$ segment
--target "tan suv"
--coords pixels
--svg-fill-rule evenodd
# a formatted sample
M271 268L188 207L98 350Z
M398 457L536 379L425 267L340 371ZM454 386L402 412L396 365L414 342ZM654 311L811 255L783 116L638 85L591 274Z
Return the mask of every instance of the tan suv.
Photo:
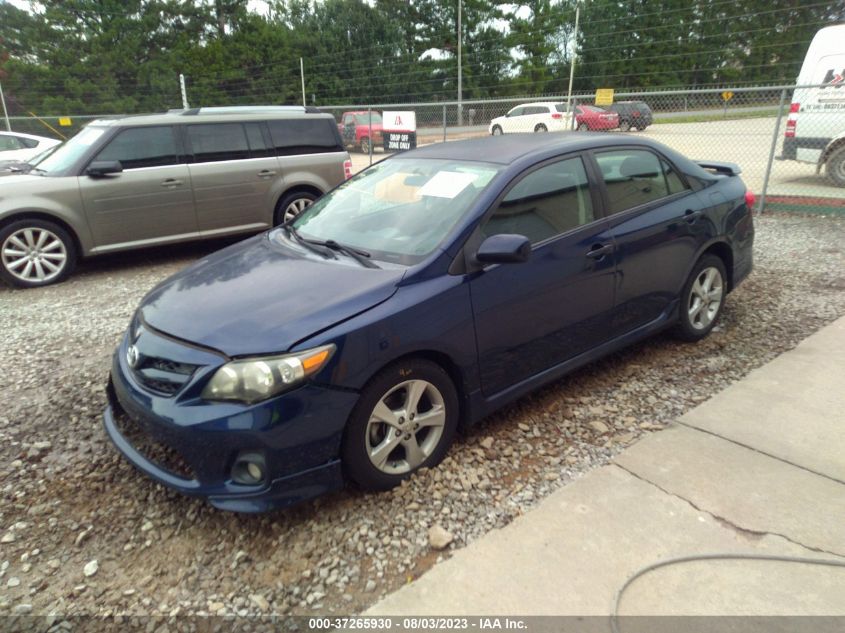
M245 108L207 108L94 121L26 174L0 179L0 277L15 286L36 287L60 281L71 272L78 258L154 245L261 231L290 218L351 175L351 164L333 117L307 107L284 106Z

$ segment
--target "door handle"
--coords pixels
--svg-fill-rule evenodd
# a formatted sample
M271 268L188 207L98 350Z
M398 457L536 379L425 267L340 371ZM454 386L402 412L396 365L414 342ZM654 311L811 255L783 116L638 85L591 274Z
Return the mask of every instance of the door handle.
M692 211L694 210L686 210L684 215L684 219L690 224L695 223L704 213L700 210Z
M613 244L594 244L586 254L587 257L597 260L601 260L607 255L613 252L614 248Z
M277 172L272 170L265 169L258 172L258 174L257 174L259 178L266 178L270 177L275 176Z
M171 178L169 178L161 182L161 187L171 187L169 188L180 186L184 183L182 180Z

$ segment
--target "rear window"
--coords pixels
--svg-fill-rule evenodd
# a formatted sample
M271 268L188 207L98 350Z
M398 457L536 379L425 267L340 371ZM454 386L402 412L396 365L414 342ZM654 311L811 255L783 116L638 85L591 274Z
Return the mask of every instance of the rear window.
M268 123L273 143L278 156L302 154L345 151L341 143L336 125L332 119L324 118L303 118L301 119L271 120Z

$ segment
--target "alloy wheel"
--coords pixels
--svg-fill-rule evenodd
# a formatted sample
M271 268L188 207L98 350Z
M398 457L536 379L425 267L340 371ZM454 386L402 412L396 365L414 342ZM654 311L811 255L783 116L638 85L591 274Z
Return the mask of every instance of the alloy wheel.
M48 282L61 275L67 263L68 253L64 243L59 236L47 229L38 227L27 227L19 230L8 236L2 246L2 260L4 268L14 277L20 281L42 283Z
M724 295L724 284L720 271L714 267L708 267L701 270L692 286L687 305L690 324L697 330L704 330L712 323L719 311Z
M425 380L418 379L403 382L390 389L378 402L371 413L366 429L366 448L370 461L379 471L391 475L403 475L417 468L434 453L442 437L446 420L446 411L443 395L433 384Z
M297 198L290 202L286 208L285 208L283 220L286 222L296 217L309 206L314 202L310 199L306 198Z

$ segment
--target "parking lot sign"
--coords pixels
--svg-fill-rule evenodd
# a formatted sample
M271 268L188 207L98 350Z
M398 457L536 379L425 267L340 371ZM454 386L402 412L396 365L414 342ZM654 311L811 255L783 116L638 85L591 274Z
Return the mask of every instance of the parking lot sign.
M597 89L595 95L595 105L604 106L613 104L614 98L614 88L605 88L603 89Z

